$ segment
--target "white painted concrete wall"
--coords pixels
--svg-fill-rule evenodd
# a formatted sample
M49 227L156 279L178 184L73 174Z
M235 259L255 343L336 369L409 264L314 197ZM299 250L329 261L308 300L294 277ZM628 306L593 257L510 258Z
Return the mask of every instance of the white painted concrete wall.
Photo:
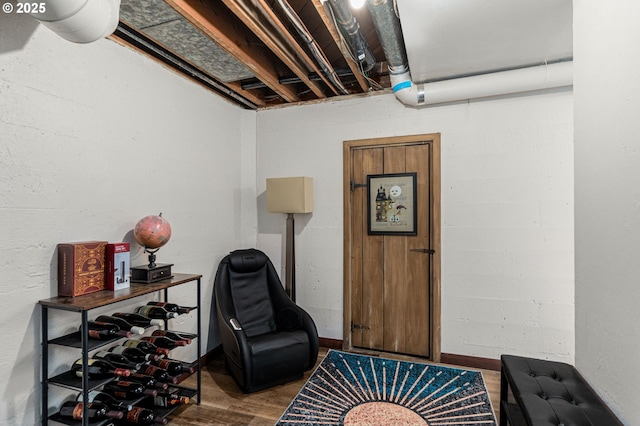
M576 352L576 364L583 374L611 405L628 426L640 426L640 394L637 387L640 382L640 261L640 144L640 57L636 51L640 32L637 23L640 18L640 3L632 1L615 2L574 2L575 100L575 152Z
M346 140L440 132L442 136L442 352L497 359L503 353L513 353L572 362L574 357L573 146L572 119L573 98L570 89L548 92L473 101L419 109L406 108L390 95L258 111L257 127L257 184L259 196L258 223L258 246L269 254L276 265L283 265L285 215L266 213L264 202L265 178L304 175L314 177L315 211L308 215L296 215L297 301L312 314L323 337L341 339L343 304L342 143Z
M207 338L213 278L217 264L228 251L255 239L255 208L241 208L247 199L255 200L255 113L244 111L129 49L106 39L89 45L76 45L63 40L27 16L2 14L0 26L0 271L0 321L2 332L0 355L0 425L34 425L40 421L40 311L37 301L56 295L56 243L93 239L120 241L131 237L128 233L142 216L162 212L173 228L172 240L157 253L159 263L174 263L173 271L203 274L202 289L203 351L216 343ZM80 354L73 349L53 350L50 366L53 375L64 371ZM52 315L51 333L71 331L79 325L79 314ZM169 292L178 303L195 303L195 285ZM133 248L133 265L147 261L138 246ZM65 397L52 385L51 398L55 401ZM120 308L129 310L145 302L138 300ZM185 322L195 323L193 314Z

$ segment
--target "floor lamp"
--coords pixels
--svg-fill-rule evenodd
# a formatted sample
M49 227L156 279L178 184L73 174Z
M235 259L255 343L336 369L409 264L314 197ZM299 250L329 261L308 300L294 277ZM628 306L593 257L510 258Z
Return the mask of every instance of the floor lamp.
M295 288L295 266L294 213L311 213L313 210L313 179L310 177L289 177L285 178L267 178L266 185L267 211L271 213L287 213L285 251L285 290L293 302L295 302L296 293Z

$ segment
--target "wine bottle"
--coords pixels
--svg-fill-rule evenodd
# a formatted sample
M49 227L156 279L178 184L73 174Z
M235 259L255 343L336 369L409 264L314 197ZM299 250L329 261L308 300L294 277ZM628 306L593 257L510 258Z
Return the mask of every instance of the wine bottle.
M89 420L101 420L110 418L117 419L122 419L124 414L120 411L109 410L108 405L97 403L87 403L87 416ZM61 406L59 414L64 417L70 418L76 420L82 420L84 411L84 403L76 401L66 401Z
M185 307L172 303L163 302L155 301L151 301L146 304L148 305L164 307L167 311L171 312L175 312L179 314L185 314L190 312L192 308L186 307Z
M124 368L132 371L137 371L142 367L142 363L132 361L122 355L111 352L105 351L98 351L92 355L92 358L104 359L104 360L108 361L116 367Z
M157 354L165 356L169 354L170 350L166 348L160 348L151 342L143 340L130 339L123 341L123 346L136 348L146 353Z
M137 326L144 327L148 327L153 325L160 326L164 326L164 321L157 319L152 319L142 315L135 313L125 313L117 312L112 314L112 316L124 319L130 323Z
M188 404L191 398L184 396L180 395L179 389L175 388L170 388L166 391L160 391L153 399L155 406L164 407L171 407L177 405Z
M87 373L89 378L105 378L117 376L121 376L125 377L131 374L131 370L116 367L106 360L89 358L87 364ZM83 366L82 359L78 359L74 363L71 368L75 373L77 377L82 377L82 368Z
M96 321L87 321L88 335L90 338L102 340L106 340L115 339L119 337L131 337L131 332L124 331L120 330L120 327L115 324L108 323ZM82 334L83 327L84 326L80 325L79 330Z
M163 360L154 361L150 362L150 364L161 368L167 371L170 375L177 376L184 373L193 373L195 370L188 365L179 361L168 359L161 359Z
M132 324L125 319L113 316L101 315L94 320L96 321L100 321L102 322L115 324L119 326L121 330L129 331L134 334L144 334L146 328L142 327L136 326Z
M168 423L167 419L157 415L155 412L147 408L140 407L134 406L132 410L128 413L124 419L126 423L145 425L150 425L159 424L163 425Z
M136 312L141 315L145 316L149 318L158 319L168 319L175 318L179 315L175 312L168 312L164 307L146 305L141 307L137 308Z
M139 373L133 373L127 377L127 381L132 381L141 384L147 388L155 388L163 390L168 388L168 385L169 384L157 381L154 377L147 375Z
M191 335L186 335L178 332L163 330L154 330L152 334L152 336L162 336L178 341L184 341L187 343L185 344L190 344L192 340Z
M176 377L170 375L166 370L156 366L150 365L144 367L140 372L141 374L148 375L152 377L161 382L167 383L171 383L175 384L178 381Z
M121 380L108 383L103 387L103 392L107 393L118 399L123 399L127 400L134 399L147 395L156 397L157 391L153 389L149 389L140 383L124 380Z
M134 362L143 363L147 361L155 361L159 359L164 356L160 355L151 353L146 353L140 349L133 347L119 346L115 346L108 349L108 351L117 354L125 356L128 359Z
M109 409L116 411L128 412L132 409L132 405L128 404L123 401L115 399L112 395L97 390L93 390L88 392L88 402L95 403L99 403L107 405ZM83 394L82 392L77 395L76 401L83 401Z
M172 349L181 346L186 346L187 343L183 340L175 340L162 336L145 336L141 338L144 341L150 342L161 348Z

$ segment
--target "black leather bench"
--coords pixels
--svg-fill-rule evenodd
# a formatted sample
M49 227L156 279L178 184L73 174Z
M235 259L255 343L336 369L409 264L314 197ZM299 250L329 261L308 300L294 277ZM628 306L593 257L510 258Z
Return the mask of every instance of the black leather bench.
M501 364L500 426L522 426L612 426L623 425L573 366L565 363L508 355L501 355Z

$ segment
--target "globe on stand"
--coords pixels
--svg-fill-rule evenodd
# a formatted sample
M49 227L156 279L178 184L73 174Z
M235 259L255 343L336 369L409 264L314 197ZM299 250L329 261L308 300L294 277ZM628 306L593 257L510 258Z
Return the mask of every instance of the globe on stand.
M170 240L171 234L171 227L168 221L164 220L161 213L158 215L150 215L145 217L138 221L134 228L133 235L136 241L144 247L144 251L149 254L149 264L131 268L131 278L133 282L150 283L171 277L171 268L172 264L156 264L156 257L155 253Z

